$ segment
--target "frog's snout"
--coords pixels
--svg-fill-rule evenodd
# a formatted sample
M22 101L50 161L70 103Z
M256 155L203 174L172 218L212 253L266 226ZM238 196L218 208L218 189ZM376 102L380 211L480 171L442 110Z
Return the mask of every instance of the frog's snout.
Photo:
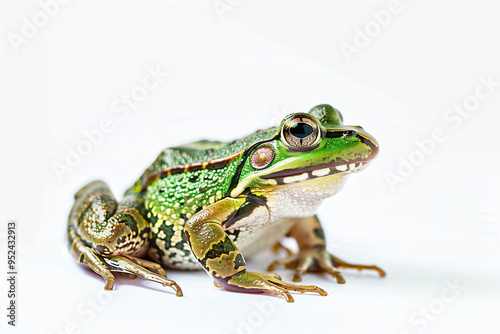
M370 149L371 151L369 155L365 160L370 161L372 160L378 155L379 151L379 145L377 140L367 132L365 131L363 127L359 126L351 126L352 133L351 136L359 138L361 143L367 145Z

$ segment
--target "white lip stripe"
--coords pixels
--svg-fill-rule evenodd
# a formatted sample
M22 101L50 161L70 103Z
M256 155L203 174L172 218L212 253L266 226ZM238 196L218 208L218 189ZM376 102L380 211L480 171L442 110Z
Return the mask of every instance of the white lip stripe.
M339 165L341 166L336 166L335 168L340 171L347 171L348 168L347 165Z
M306 180L307 178L308 180L308 175L307 173L303 173L298 175L286 177L283 180L283 182L288 184L289 183L297 182Z
M330 169L331 168L327 168L329 167L321 169L312 171L312 175L318 177L324 176L329 174L330 173Z
M312 176L316 177L320 177L325 176L331 174L335 174L335 171L346 172L346 171L353 172L358 171L363 165L363 163L352 163L348 165L346 164L332 167L328 167L316 170L309 172L305 172L297 175L285 177L283 179L283 183L288 184L306 180Z

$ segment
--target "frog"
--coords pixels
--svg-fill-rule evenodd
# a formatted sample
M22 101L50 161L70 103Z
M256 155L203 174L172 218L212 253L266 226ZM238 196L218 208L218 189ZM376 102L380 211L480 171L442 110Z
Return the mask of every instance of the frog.
M381 278L387 274L378 266L355 264L340 259L327 251L325 234L316 212L322 201L338 193L351 175L365 169L378 155L379 145L375 138L359 126L344 125L342 113L328 104L314 106L309 112L298 112L285 116L279 126L257 131L245 137L228 142L203 140L163 150L156 159L126 191L121 201L117 201L107 184L101 180L92 181L77 192L67 223L67 243L70 253L77 262L85 264L104 279L105 290L113 290L115 277L113 272L128 274L132 278L140 277L171 288L178 297L184 295L177 282L167 277L165 269L192 270L204 269L213 280L214 286L233 292L259 293L284 297L287 302L295 301L291 293L312 293L326 296L327 292L318 286L298 284L307 272L326 273L340 284L346 283L342 272L347 268L376 271ZM276 259L269 265L267 274L247 270L245 257L270 248L278 252L284 248L287 256ZM277 265L294 270L292 283L284 281L274 270ZM295 238L299 251L294 253L282 244L284 238Z

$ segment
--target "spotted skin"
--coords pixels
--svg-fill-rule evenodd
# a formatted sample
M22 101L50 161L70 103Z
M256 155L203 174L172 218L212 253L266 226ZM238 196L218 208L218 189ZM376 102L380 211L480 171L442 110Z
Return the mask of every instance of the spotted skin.
M191 252L183 233L186 222L195 214L210 205L222 199L229 186L231 180L225 176L229 173L234 173L237 165L234 161L223 168L215 170L201 170L174 175L156 180L149 188L146 197L146 205L147 217L150 221L153 241L150 252L152 258L170 267L182 269L199 268L198 262L191 256Z
M164 150L153 163L126 192L121 202L117 202L107 185L101 181L93 181L77 192L68 222L68 246L72 255L76 260L89 266L106 280L105 289L112 289L114 281L113 271L139 276L172 288L179 297L183 292L175 282L167 278L162 266L188 270L203 268L213 279L216 286L232 291L281 295L289 302L294 301L290 291L311 292L326 295L325 291L317 287L286 283L275 274L263 274L247 271L244 253L268 247L287 234L298 241L300 252L286 259L278 260L274 265L283 264L295 269L294 281L300 281L301 276L308 271L327 271L343 284L343 278L337 268L380 269L374 266L351 265L327 253L323 230L314 212L321 201L339 191L348 175L365 168L378 152L378 143L360 127L343 125L340 113L329 105L319 105L306 114L298 113L287 116L279 127L256 132L246 137L228 143L203 141Z
M93 270L106 280L105 289L109 290L113 289L114 281L112 270L136 275L159 283L173 288L177 296L182 296L182 291L176 282L166 278L164 270L160 267L141 259L136 258L144 255L151 236L149 223L144 217L144 208L143 199L139 194L131 192L127 193L121 203L117 203L108 186L103 181L93 181L79 191L75 196L75 203L71 211L68 221L68 245L72 256L79 262L87 264ZM145 267L155 269L157 273L152 272Z

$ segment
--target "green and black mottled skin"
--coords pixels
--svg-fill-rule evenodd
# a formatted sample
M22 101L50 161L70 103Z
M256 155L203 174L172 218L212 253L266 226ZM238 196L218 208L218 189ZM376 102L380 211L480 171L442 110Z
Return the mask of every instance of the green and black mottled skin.
M348 175L365 167L378 154L378 142L360 127L343 125L341 113L326 104L312 109L308 114L298 113L287 116L279 127L257 132L241 139L227 143L203 141L164 150L152 164L125 194L121 202L117 202L107 185L101 181L93 181L78 192L68 222L68 246L75 259L88 265L106 280L105 289L113 289L114 276L111 271L125 272L171 286L179 297L183 292L174 281L167 279L162 266L183 269L205 269L217 286L233 291L261 293L266 292L284 296L289 302L294 300L288 291L315 292L326 296L325 291L315 286L306 286L283 282L276 274L261 274L247 271L243 254L276 244L280 237L287 235L296 239L300 252L276 261L269 268L282 264L295 269L294 281L300 281L305 271L327 271L341 283L346 282L337 269L348 267L377 270L382 277L385 273L379 267L349 264L327 253L323 230L314 212L321 200L334 194L340 189Z

